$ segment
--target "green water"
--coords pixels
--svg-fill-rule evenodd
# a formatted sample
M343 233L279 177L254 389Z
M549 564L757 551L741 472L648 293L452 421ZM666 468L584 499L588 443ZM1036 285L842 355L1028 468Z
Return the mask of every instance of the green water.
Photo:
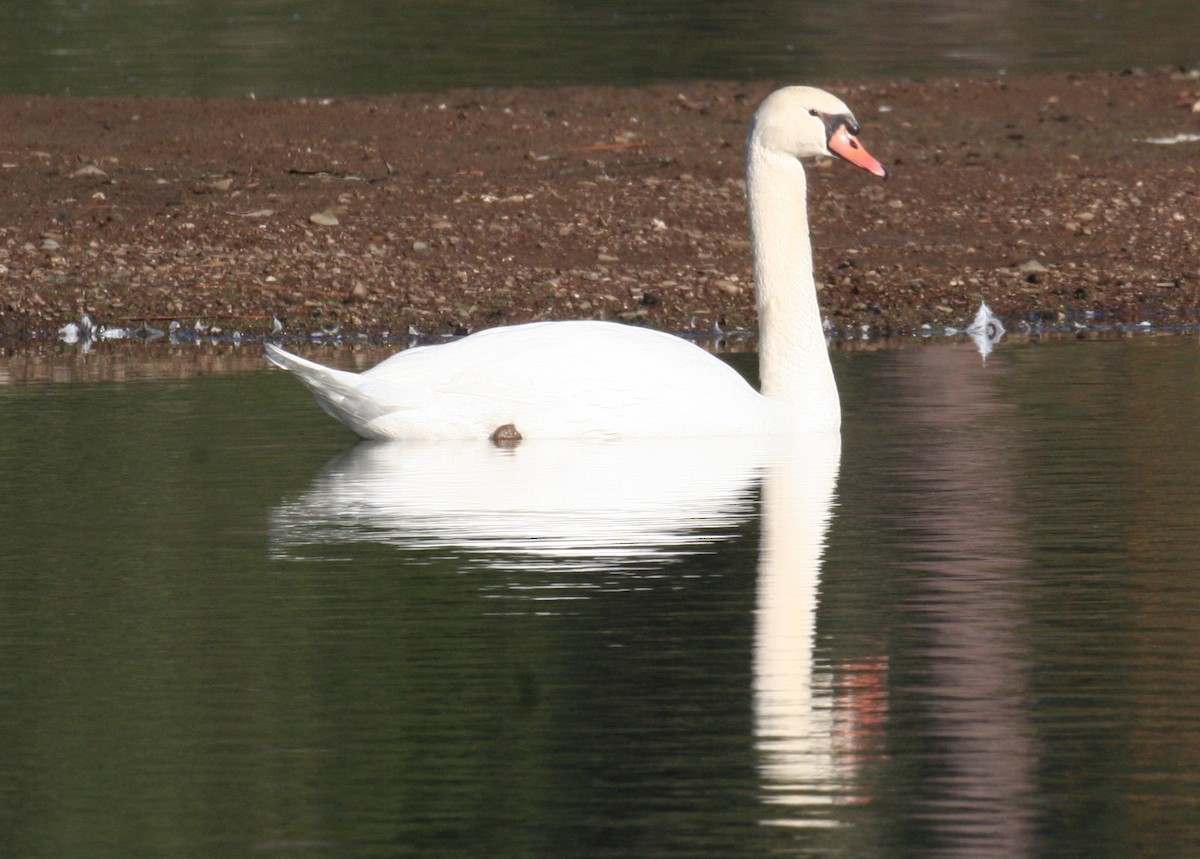
M859 3L662 0L656 3L523 1L498 4L475 0L347 3L308 0L110 1L6 2L0 32L0 92L89 95L322 96L470 87L579 84L642 84L696 79L815 80L1106 70L1200 63L1194 4L1185 0L1019 2L1000 5L868 1Z
M1137 857L1192 855L1200 844L1200 579L1200 344L1191 336L1106 343L1004 344L984 364L967 345L834 355L846 416L839 460L745 459L736 448L649 450L663 475L638 484L647 449L607 450L561 465L543 451L413 447L396 456L358 447L282 372L124 383L0 387L0 851L9 856L914 856L959 855ZM536 487L557 472L572 492L545 497Z

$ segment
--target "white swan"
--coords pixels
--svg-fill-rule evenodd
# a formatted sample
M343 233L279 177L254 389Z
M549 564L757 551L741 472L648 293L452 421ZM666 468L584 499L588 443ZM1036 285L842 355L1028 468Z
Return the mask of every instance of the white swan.
M363 438L374 439L486 439L506 427L514 438L657 436L838 430L841 410L823 333L813 277L806 199L806 176L800 159L836 155L882 178L888 173L855 139L860 127L847 106L835 96L811 87L786 87L764 99L751 123L746 145L748 199L760 328L760 394L726 363L685 340L665 333L604 321L541 322L485 330L454 342L405 350L360 374L328 368L267 344L269 361L300 376L325 410Z

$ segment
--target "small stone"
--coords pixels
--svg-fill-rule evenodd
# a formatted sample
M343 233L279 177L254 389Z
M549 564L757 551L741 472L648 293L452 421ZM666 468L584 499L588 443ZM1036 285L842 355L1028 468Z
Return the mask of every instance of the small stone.
M598 262L605 263L614 263L619 262L619 258L613 255L606 253L599 253L597 257Z
M1019 265L1016 269L1022 273L1039 273L1048 271L1046 266L1036 259L1031 259L1026 262Z
M44 237L41 242L41 248L44 250L58 250L61 246L57 240L49 237Z
M431 252L429 244L420 240L412 242L412 248L413 252L422 254Z
M107 173L95 165L88 164L75 171L72 176L76 178L84 178L88 177L99 178L107 178Z
M330 227L339 225L339 220L335 215L328 211L315 212L309 216L309 221L314 224L321 226L328 226Z

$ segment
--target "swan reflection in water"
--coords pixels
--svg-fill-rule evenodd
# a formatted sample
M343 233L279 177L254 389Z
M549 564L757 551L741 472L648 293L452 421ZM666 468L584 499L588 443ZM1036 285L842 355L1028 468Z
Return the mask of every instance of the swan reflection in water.
M729 440L673 439L669 441L634 440L618 443L559 440L526 441L506 450L482 441L362 442L332 461L303 496L278 508L273 518L272 539L277 551L322 542L368 541L412 548L448 548L467 553L486 566L508 569L578 572L638 569L699 550L705 542L729 538L754 512L752 493L761 461L761 446Z
M813 641L822 553L833 502L840 456L839 434L622 440L618 442L527 441L507 450L484 442L362 443L332 461L304 494L277 507L271 521L272 544L277 557L310 557L322 547L347 542L367 542L455 552L491 569L554 574L536 587L521 586L522 596L540 600L584 598L587 590L606 587L605 577L661 573L664 564L733 537L755 516L757 488L762 487L762 536L755 607L753 674L755 730L765 821L790 825L827 825L830 804L855 792L839 756L831 677L813 682Z

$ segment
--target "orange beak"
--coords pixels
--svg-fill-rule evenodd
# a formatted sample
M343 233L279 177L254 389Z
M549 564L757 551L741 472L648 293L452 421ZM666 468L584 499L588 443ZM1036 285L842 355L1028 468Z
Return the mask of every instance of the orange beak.
M886 168L862 146L855 135L850 132L846 125L842 123L833 133L830 137L827 144L830 151L852 164L886 180L888 174Z

